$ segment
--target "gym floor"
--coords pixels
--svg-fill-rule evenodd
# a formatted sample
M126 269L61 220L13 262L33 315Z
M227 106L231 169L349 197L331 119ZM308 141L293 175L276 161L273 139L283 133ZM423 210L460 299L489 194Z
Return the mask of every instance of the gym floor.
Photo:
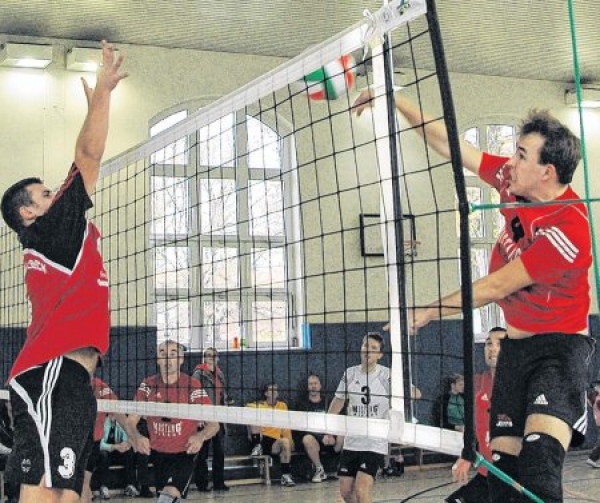
M271 486L251 485L232 487L228 493L202 493L192 490L188 496L187 501L208 501L234 503L254 503L258 502L273 503L341 503L337 481L331 480L318 484L308 483L300 483L293 488L281 487L276 482ZM457 486L450 483L450 465L433 468L407 470L403 477L397 477L378 479L375 485L373 503L399 503L411 501L421 503L441 503ZM585 451L576 451L568 454L565 465L564 480L564 503L600 503L600 471L589 467L585 462L589 453ZM124 498L113 490L111 500L115 503L125 503L135 501L155 501L154 499Z

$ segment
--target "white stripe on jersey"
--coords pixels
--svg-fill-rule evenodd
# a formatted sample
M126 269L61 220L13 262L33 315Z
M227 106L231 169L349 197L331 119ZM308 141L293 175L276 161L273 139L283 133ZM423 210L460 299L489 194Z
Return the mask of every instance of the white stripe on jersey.
M201 399L208 396L205 390L203 389L197 389L193 390L190 396L190 400L193 402L196 400Z
M556 249L568 262L573 263L579 252L579 250L558 227L553 226L546 229L540 229L539 234L547 237L550 242Z

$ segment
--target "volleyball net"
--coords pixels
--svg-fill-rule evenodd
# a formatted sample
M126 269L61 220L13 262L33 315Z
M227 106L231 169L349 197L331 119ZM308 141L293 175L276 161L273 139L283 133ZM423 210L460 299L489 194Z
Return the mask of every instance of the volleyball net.
M100 402L100 410L166 417L179 417L243 425L268 425L301 430L366 436L457 455L464 445L461 433L440 428L431 412L448 374L464 373L467 384L465 411L466 436L472 439L472 324L470 310L452 320L432 323L413 338L406 331L406 308L420 306L470 282L471 262L468 245L468 207L457 150L451 163L434 153L415 129L394 112L394 92L402 93L446 124L454 141L452 105L433 1L397 1L361 19L355 26L273 70L234 93L208 104L192 102L150 127L150 140L105 163L89 215L102 230L102 251L111 285L111 345L98 374L122 400ZM361 364L360 350L365 334L379 331L386 342L381 364L391 368L390 416L383 419L252 408L265 384L278 384L280 398L292 409L298 398L306 395L306 379L311 372L320 376L324 395L332 396L346 368ZM136 389L145 377L157 373L157 345L166 340L178 341L186 350L182 371L191 374L207 348L217 348L231 405L219 406L133 402ZM3 333L2 374L5 378L24 340L29 315L24 288L21 255L17 239L4 227L0 239L0 325ZM304 77L351 53L355 62L317 82ZM360 89L371 87L374 106L359 118L351 107ZM337 99L316 99L319 85L351 85L350 73L356 80L355 89L342 89Z

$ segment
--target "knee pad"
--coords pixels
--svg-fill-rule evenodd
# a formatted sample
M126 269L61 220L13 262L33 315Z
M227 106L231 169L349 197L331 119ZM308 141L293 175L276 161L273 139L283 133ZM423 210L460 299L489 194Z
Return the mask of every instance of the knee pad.
M179 498L171 495L165 492L161 492L157 501L157 503L177 503L181 500Z
M520 502L520 494L513 488L495 476L490 472L487 474L490 501L493 503L516 503ZM494 465L507 475L518 481L518 460L517 456L498 451L492 451L492 460Z
M520 483L546 503L561 503L563 499L562 478L562 471L565 455L565 451L560 442L552 436L542 433L530 433L524 438L518 463L520 479Z

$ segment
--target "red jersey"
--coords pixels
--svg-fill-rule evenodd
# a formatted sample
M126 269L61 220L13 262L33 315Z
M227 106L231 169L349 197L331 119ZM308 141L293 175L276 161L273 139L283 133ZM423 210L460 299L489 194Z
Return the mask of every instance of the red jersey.
M200 381L204 389L210 394L211 402L215 405L223 405L225 392L225 377L221 369L216 365L214 371L210 369L207 363L201 363L196 366L194 370L193 376Z
M109 386L99 378L94 377L92 381L92 385L96 399L118 400L117 396ZM106 412L97 412L96 421L94 427L94 441L99 442L103 437L105 421L108 415Z
M177 383L166 385L160 375L155 375L147 378L140 384L134 399L137 401L167 403L198 404L211 405L209 397L203 389L199 381L182 372ZM198 421L175 418L165 418L148 416L147 419L151 445L152 449L162 453L176 453L185 452L188 439L198 431Z
M493 379L490 372L475 375L475 388L476 392L475 401L475 422L476 434L478 445L478 452L490 462L492 455L490 441L490 406L493 384ZM482 475L487 475L487 469L481 465L478 470Z
M99 249L100 234L96 226L85 219L85 212L92 206L79 171L74 165L68 177L57 194L47 213L21 232L19 238L24 248L25 280L32 316L25 343L10 373L9 380L26 370L77 349L88 347L96 348L102 355L107 351L109 343L109 301L108 280Z
M557 200L557 204L527 207L526 202L510 193L507 187L508 169L505 165L507 158L484 154L480 168L480 177L499 191L501 202L524 202L525 206L502 208L501 212L505 219L505 225L495 245L490 262L490 273L496 271L510 261L520 257L530 277L534 280L534 284L518 291L499 301L498 305L502 308L507 323L521 330L536 333L560 332L565 333L586 332L591 299L588 272L592 262L589 221L585 205L581 203L560 204L560 201L580 199L570 186Z

